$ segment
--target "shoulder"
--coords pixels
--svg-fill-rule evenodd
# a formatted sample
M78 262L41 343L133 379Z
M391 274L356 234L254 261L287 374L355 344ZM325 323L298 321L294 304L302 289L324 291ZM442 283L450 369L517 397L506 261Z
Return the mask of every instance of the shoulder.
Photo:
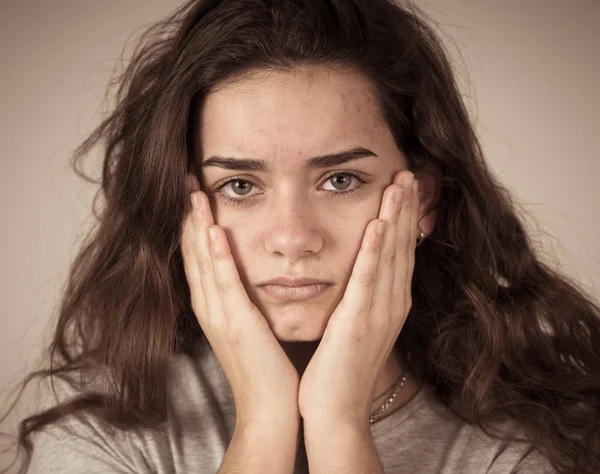
M401 472L402 467L410 472L429 472L433 474L482 474L501 474L525 472L535 474L554 473L548 461L526 441L516 424L510 421L496 425L502 432L522 441L501 440L490 436L477 425L467 423L457 416L436 397L431 386L424 385L421 392L405 407L391 417L387 424L378 429L376 443L389 472Z
M517 440L504 440L491 437L477 425L465 425L458 438L451 444L455 453L459 468L457 471L466 473L485 472L489 474L523 473L532 474L551 474L556 472L546 458L528 442L519 427L514 422L505 422L506 431L514 434Z
M448 428L438 435L447 443L448 455L451 461L457 468L452 472L498 474L515 473L548 474L556 472L548 461L528 440L521 426L515 420L507 420L495 423L491 432L500 435L499 439L489 434L479 425L467 423L456 415L441 402L435 398L432 389L426 398L430 401L431 413L436 413ZM433 437L438 436L433 431ZM501 439L506 437L511 439Z
M80 410L74 413L60 417L36 431L32 435L33 451L28 473L74 473L78 472L97 473L113 472L118 473L130 473L139 472L131 453L127 434L118 430L113 430L86 411ZM81 373L73 375L59 375L42 379L38 386L35 414L51 409L80 396L83 392L81 388ZM104 387L107 381L102 372L93 373L89 386L98 391Z
M227 380L211 348L203 348L192 355L176 354L171 357L166 374L167 404L167 422L159 428L140 428L124 431L105 424L92 414L83 412L47 426L33 437L34 450L31 473L108 472L122 473L145 472L150 468L156 473L181 472L216 472L235 428L235 405ZM41 409L54 408L60 403L73 399L84 393L79 382L80 373L67 378L56 377L41 384ZM87 375L86 392L92 391L105 392L111 386L106 370Z

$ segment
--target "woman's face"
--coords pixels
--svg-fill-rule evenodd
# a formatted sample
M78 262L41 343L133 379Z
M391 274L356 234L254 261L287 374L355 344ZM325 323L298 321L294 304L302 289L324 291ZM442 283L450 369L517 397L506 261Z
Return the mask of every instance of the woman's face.
M295 74L273 73L249 77L210 93L200 113L197 159L200 164L200 184L209 197L215 222L225 230L241 279L250 298L263 313L276 337L281 341L314 341L321 338L330 316L343 296L368 222L378 216L382 195L398 171L408 168L406 159L398 149L391 133L378 117L375 106L366 92L368 85L355 76L340 72L332 72L310 76L299 72ZM280 276L323 280L332 283L318 296L300 301L276 299L258 285ZM263 162L263 169L235 169L209 164L208 160L215 156L244 160L250 159ZM356 158L339 165L331 162L308 166L312 158L354 150L361 149Z

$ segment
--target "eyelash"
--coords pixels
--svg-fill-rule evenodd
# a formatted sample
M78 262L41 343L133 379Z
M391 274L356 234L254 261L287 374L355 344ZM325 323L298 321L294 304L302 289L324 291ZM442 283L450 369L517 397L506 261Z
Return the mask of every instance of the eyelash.
M359 182L356 186L348 191L344 191L336 192L328 190L323 190L328 196L336 198L345 197L355 193L361 189L367 181L363 179L362 174L352 171L336 171L327 175L324 180L324 184L330 179L335 176L343 175L347 175L354 178ZM232 182L246 182L256 186L256 184L252 181L247 179L234 177L215 187L218 192L218 197L224 201L228 205L235 206L242 205L251 200L255 196L239 199L231 198L220 190Z

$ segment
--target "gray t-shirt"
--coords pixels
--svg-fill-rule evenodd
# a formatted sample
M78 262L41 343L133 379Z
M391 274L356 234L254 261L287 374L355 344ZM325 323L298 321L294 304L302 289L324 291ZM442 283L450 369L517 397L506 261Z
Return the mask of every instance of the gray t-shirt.
M111 435L90 415L75 418L69 416L68 429L53 424L33 436L34 447L29 474L71 474L143 473L170 474L175 473L212 474L217 472L231 439L235 425L235 405L229 384L213 351L209 347L193 358L183 355L175 356L170 370L169 399L169 417L165 428L158 430L117 431ZM436 399L431 387L426 384L408 403L392 414L371 425L373 439L386 473L469 474L554 473L547 461L527 443L506 443L488 437L477 427L465 424ZM301 436L299 439L294 474L308 473L308 464ZM60 398L77 392L64 382L54 382ZM41 406L57 404L53 394Z

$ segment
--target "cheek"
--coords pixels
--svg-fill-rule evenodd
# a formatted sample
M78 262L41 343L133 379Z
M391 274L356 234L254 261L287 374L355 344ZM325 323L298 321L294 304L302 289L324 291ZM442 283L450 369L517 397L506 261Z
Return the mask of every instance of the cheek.
M349 280L353 267L361 247L366 229L369 222L377 217L379 213L380 202L378 196L369 196L368 198L356 203L350 208L339 208L335 216L331 215L328 234L330 239L330 246L329 258L325 257L330 264L337 265L339 270L344 272L345 278L345 283Z
M360 247L363 236L367 226L370 221L378 217L380 206L380 196L372 194L370 196L350 206L345 206L336 208L334 213L331 214L330 221L337 236L342 236L345 241L352 247L357 249Z
M334 264L338 266L344 273L347 281L349 278L357 256L360 250L365 229L369 219L365 219L354 216L355 217L341 225L339 231L333 234L333 245L335 249L335 260Z

